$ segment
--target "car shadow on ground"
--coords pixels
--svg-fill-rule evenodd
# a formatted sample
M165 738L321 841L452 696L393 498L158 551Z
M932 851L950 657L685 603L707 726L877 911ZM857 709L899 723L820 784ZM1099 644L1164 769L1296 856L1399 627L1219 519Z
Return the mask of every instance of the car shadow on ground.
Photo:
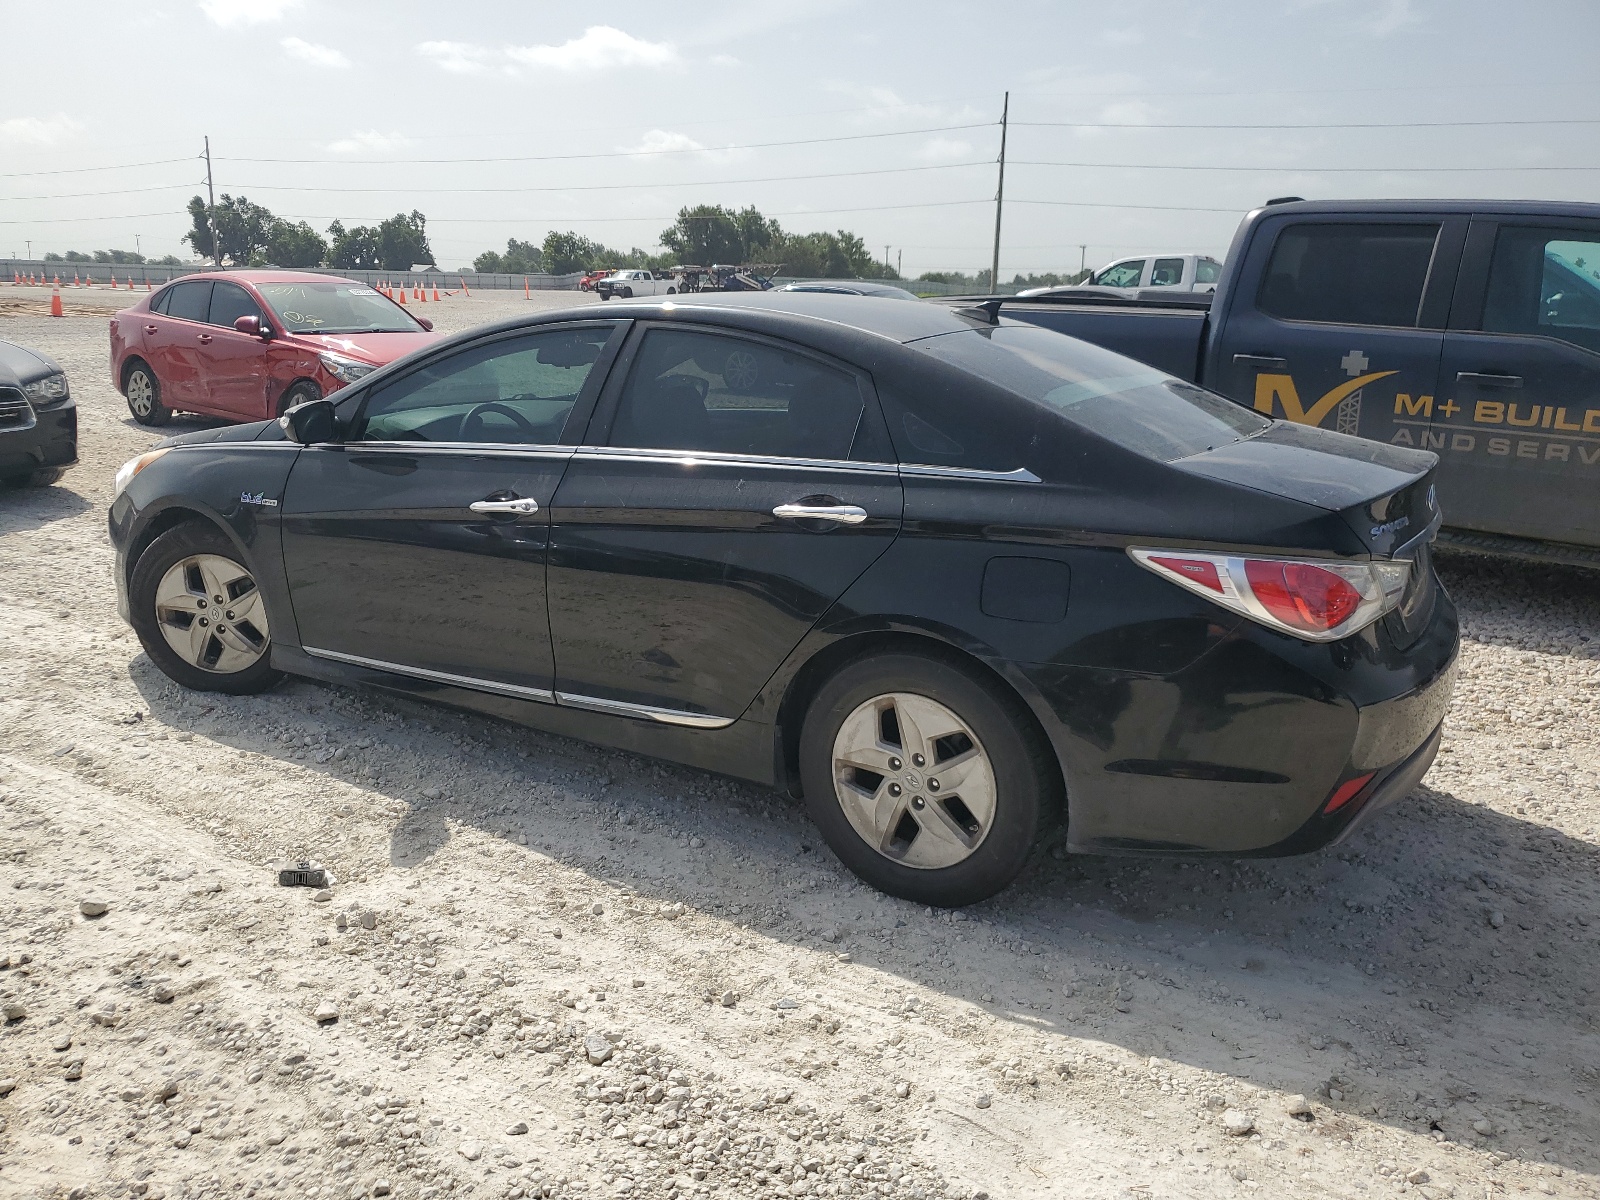
M7 487L0 484L0 536L22 532L30 532L51 524L81 515L91 507L91 502L74 490L71 471L58 483L45 487Z
M132 671L154 714L165 724L355 784L403 812L388 851L393 869L414 869L468 828L500 841L493 867L538 883L548 857L647 902L683 902L715 920L802 948L828 968L843 951L900 994L912 983L958 1002L940 1021L992 1016L1034 1036L1044 1064L1071 1056L1069 1036L1115 1044L1135 1054L1231 1075L1245 1097L1256 1086L1320 1096L1332 1135L1351 1133L1350 1113L1428 1136L1594 1171L1594 1091L1600 1082L1594 962L1600 925L1600 847L1425 786L1334 850L1284 860L1059 858L1044 853L1024 878L998 898L954 914L886 898L856 882L821 843L799 804L767 790L404 698L295 680L262 698L184 697L141 656ZM358 748L345 761L316 762L334 746L358 746L364 735L404 744L403 763ZM327 846L308 847L338 869L331 819ZM290 747L270 729L315 729ZM895 1014L916 1022L915 1001L899 997Z

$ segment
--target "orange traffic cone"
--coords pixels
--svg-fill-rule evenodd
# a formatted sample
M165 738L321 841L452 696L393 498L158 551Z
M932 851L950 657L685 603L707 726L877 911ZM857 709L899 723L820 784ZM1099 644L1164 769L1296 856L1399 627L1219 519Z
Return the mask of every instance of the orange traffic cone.
M50 308L50 317L63 317L64 315L60 291L59 282L53 289Z
M412 287L412 299L422 299L422 294L420 286L413 280Z
M73 288L81 288L81 281L78 272L74 271Z
M437 282L434 283L432 301L439 302L441 298Z
M147 275L144 278L145 285L147 293L152 292L153 288Z
M58 273L54 278L54 286L58 291L61 285L61 281Z
M528 277L524 276L524 289L525 299L531 299L531 293L530 291Z
M465 282L464 277L460 277L461 289L464 295L470 296L470 293Z
M127 290L133 291L136 288L130 274L127 279Z
M407 304L406 290L403 286L397 290L397 298L399 303L403 305Z
M426 285L425 284L418 290L418 296L421 302L428 302L428 294Z

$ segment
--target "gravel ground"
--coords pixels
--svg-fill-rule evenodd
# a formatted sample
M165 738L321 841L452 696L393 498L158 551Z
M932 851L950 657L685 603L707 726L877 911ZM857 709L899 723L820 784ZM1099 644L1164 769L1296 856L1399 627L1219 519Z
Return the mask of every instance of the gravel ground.
M150 444L106 379L105 292L71 294L88 315L44 318L41 292L0 292L0 336L47 350L67 366L80 407L82 464L53 489L0 493L0 996L0 1196L637 1197L653 1196L1128 1197L1599 1195L1600 773L1600 585L1592 576L1455 558L1442 568L1466 621L1461 684L1441 758L1423 787L1336 852L1278 861L1200 862L1050 857L998 900L950 915L887 899L858 885L828 854L794 805L762 790L434 707L300 681L253 699L183 693L157 673L115 614L104 516L114 467ZM426 307L445 331L530 307L502 293ZM274 885L278 858L320 859L337 877L326 893Z

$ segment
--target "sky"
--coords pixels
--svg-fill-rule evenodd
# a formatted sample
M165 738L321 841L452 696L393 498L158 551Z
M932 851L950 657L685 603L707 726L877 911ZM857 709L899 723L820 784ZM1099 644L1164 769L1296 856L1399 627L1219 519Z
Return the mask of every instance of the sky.
M906 272L987 269L993 248L1002 96L1010 94L1000 272L1068 271L1144 251L1224 253L1240 215L1272 196L1600 199L1600 106L1592 74L1600 11L1594 0L1094 0L916 0L568 4L535 0L142 0L138 3L0 0L8 79L0 98L0 255L119 248L188 258L186 202L204 189L203 139L209 135L216 189L315 225L374 223L398 211L422 210L440 266L461 267L482 251L568 228L613 246L651 248L683 205L754 205L792 231L849 229Z

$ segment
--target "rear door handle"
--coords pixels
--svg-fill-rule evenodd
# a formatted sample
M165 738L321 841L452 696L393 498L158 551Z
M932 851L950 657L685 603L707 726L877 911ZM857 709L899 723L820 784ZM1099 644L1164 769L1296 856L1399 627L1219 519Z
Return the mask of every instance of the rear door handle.
M1492 387L1521 388L1525 383L1521 376L1497 373L1466 372L1457 372L1456 378L1457 382Z
M794 503L779 505L772 510L774 516L784 519L799 520L822 520L848 525L859 525L867 520L868 515L865 509L852 505L811 505Z
M157 326L153 324L146 324L144 327L144 331L148 334L155 334L159 331Z
M209 345L213 339L211 334L199 334L198 339L199 343L203 345Z
M483 514L532 514L540 511L536 500L529 498L507 500L484 500L471 503L469 507L472 512Z
M1258 369L1287 369L1287 360L1281 357L1269 355L1235 353L1232 360L1235 365L1254 367Z

